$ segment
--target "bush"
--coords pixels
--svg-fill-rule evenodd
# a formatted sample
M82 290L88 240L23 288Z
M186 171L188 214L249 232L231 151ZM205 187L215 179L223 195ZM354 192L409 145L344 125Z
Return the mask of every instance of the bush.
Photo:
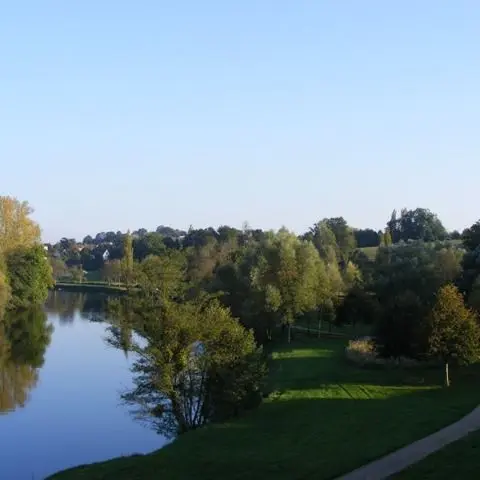
M397 368L416 368L438 366L438 362L432 362L420 361L410 358L402 356L398 357L389 357L387 358L379 356L377 350L374 340L370 336L355 340L351 340L345 350L346 359L351 362L362 367L374 367Z

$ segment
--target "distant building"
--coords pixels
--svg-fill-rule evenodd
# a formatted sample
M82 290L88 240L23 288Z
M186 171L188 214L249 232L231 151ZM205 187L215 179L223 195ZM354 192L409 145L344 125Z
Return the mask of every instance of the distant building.
M106 249L102 255L103 260L104 262L108 261L110 257L110 253L108 249Z

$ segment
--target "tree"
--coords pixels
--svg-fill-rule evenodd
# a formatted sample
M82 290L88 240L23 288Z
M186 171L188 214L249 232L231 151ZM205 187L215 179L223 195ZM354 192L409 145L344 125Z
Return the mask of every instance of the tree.
M120 283L122 276L122 266L121 261L117 259L118 260L113 260L105 262L102 271L102 278L109 283Z
M8 280L11 290L11 296L9 304L9 308L25 308L31 305L40 305L46 300L48 293L48 289L53 286L52 268L45 256L44 249L40 246L27 248L21 247L9 252L6 256L6 264Z
M384 233L383 236L383 242L384 246L388 247L391 246L393 242L391 234L389 228L386 228Z
M233 318L228 310L214 301L177 303L168 301L161 301L152 297L143 297L137 312L140 320L136 325L136 329L143 338L141 345L133 341L131 347L138 357L133 367L135 388L123 396L124 400L135 408L137 416L152 421L160 432L166 435L181 434L200 427L211 421L221 421L238 414L261 400L261 385L265 374L265 366L261 352L256 347L252 332L247 331ZM121 339L113 337L110 342L118 344Z
M356 243L353 230L347 223L343 217L337 217L324 220L334 234L338 248L339 258L339 262L345 265L356 247Z
M134 264L133 241L132 236L129 231L128 231L124 239L123 260L122 258L123 279L126 284L130 285L133 280L134 272Z
M312 241L319 253L322 259L331 258L332 251L337 258L338 254L338 247L335 235L325 219L324 219L313 226L308 233L304 236L305 240Z
M9 302L11 293L7 277L0 266L0 323L6 308Z
M349 261L345 268L344 274L344 278L345 286L350 289L362 286L363 281L361 272L357 265L350 261Z
M161 234L153 232L145 233L145 234L133 242L133 248L134 258L138 261L145 259L149 255L162 255L166 252L166 247L163 241L163 237Z
M185 288L186 264L185 257L179 252L174 251L161 257L152 255L148 256L138 265L137 276L138 283L145 292L152 292L159 295L165 299L178 298L183 295Z
M68 274L68 268L64 261L62 259L54 257L50 257L49 259L52 270L53 277L55 281L57 281Z
M85 276L82 266L71 266L68 271L70 276L71 276L72 281L76 282L80 282L79 283L83 281Z
M406 290L398 293L384 303L379 320L376 326L376 337L377 348L380 354L385 357L402 357L421 358L426 349L424 338L424 321L426 312L426 308L419 297L414 291Z
M445 368L445 385L450 386L449 369L449 362L455 361L461 364L467 364L476 360L480 352L480 333L477 316L465 306L462 295L455 286L450 284L443 287L438 292L435 304L429 318L429 355L443 360Z
M301 239L283 228L267 242L261 246L251 273L252 283L253 288L264 297L264 309L267 313L276 315L283 326L287 328L289 342L291 338L291 327L297 316L318 308L324 300L330 287L325 265L312 243Z
M378 246L380 243L380 238L378 232L372 229L354 229L353 233L355 238L357 248L372 247Z
M4 254L17 248L30 247L40 242L40 229L37 223L33 221L30 217L33 210L27 202L21 202L12 197L4 196L0 196L0 254Z
M422 240L426 242L430 242L438 240L444 240L448 235L446 230L436 214L425 208L417 208L413 210L402 209L399 219L395 209L393 212L390 220L386 225L392 236L393 243L397 243L401 240L405 241L412 240Z

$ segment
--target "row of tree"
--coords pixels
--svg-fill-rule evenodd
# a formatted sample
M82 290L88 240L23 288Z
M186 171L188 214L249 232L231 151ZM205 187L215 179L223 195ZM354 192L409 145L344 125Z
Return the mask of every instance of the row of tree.
M399 215L394 211L384 231L377 231L369 228L361 229L350 227L343 217L324 219L300 237L311 240L316 244L332 243L332 239L326 238L324 225L328 226L328 232L334 235L338 254L343 256L345 260L355 248L373 247L420 240L427 242L449 239L459 239L461 235L457 232L448 233L436 215L427 209L419 208L412 210L403 209ZM259 229L251 230L246 223L242 229L226 226L222 226L217 229L210 227L203 229L193 229L191 226L187 232L160 225L155 231L150 232L143 228L132 232L135 261L141 261L149 255L161 255L167 250L197 249L213 244L228 244L233 242L242 245L252 236L256 241L262 240L268 232ZM113 261L122 259L125 233L109 231L87 236L79 243L75 239L63 238L55 244L49 246L50 255L56 259L54 269L59 276L78 275L75 270L93 271L101 270L105 261L104 253L108 250L108 259Z

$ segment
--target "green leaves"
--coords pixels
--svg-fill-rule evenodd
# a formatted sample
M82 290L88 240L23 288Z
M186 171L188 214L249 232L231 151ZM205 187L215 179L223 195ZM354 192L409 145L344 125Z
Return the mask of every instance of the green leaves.
M461 294L455 286L451 285L446 285L440 289L437 295L436 301L429 318L429 354L433 356L437 356L447 361L451 359L455 359L460 363L469 363L477 359L480 352L480 331L476 315L469 309L465 306L463 298Z
M7 276L11 292L11 297L9 303L9 309L25 308L31 305L40 305L46 300L49 288L53 285L52 269L48 261L45 257L45 252L41 246L36 246L32 248L20 248L10 252L6 256L6 262Z
M138 357L133 367L135 388L123 396L127 402L137 407L136 413L144 418L152 420L152 412L156 415L153 420L157 428L165 434L182 433L200 426L208 421L220 420L237 413L248 406L253 394L260 398L260 388L265 372L263 359L256 346L252 332L246 330L231 316L230 312L216 301L191 301L180 303L149 298L135 308L138 321L134 324L144 343L131 345Z

